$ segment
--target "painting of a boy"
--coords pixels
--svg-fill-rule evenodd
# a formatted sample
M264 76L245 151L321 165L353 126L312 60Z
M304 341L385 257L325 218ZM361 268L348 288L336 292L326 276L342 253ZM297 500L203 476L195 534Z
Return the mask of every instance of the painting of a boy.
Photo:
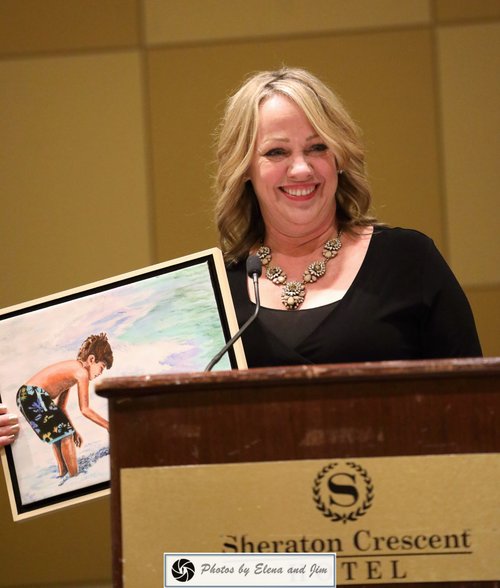
M70 389L76 384L80 411L85 417L109 431L109 422L89 406L89 382L101 375L105 368L110 369L113 363L113 353L105 332L98 335L90 335L80 347L77 358L58 362L45 367L27 380L18 390L16 399L19 409L31 427L41 440L52 446L58 467L59 476L76 476L78 472L78 463L75 449L82 445L83 439L74 427L66 409Z

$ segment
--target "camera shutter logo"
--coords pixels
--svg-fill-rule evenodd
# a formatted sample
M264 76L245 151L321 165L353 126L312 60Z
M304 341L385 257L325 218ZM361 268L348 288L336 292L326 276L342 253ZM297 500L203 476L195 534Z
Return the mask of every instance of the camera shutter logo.
M183 558L180 559L175 561L172 566L172 575L177 581L182 582L186 582L192 579L195 573L195 566L190 560Z
M333 462L324 467L316 476L313 487L313 499L319 511L333 522L341 522L345 524L349 521L354 521L365 514L372 505L374 497L374 490L372 481L366 470L354 462Z

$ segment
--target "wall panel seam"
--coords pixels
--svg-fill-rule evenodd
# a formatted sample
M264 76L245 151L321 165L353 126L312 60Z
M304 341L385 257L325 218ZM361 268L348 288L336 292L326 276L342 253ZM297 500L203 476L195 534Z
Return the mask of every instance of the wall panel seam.
M138 43L125 46L114 46L99 48L88 48L65 50L43 51L37 52L15 53L0 53L0 62L24 61L41 59L54 58L89 56L93 56L114 54L136 52L139 47Z
M146 28L145 6L142 0L138 4L139 41L139 62L143 117L144 130L143 128L145 161L147 204L148 212L147 218L148 226L148 243L150 258L150 263L154 263L159 262L156 230L154 164L152 137L152 120L149 77L149 66L146 42L147 33Z
M184 41L171 41L147 42L148 49L186 49L207 46L217 46L246 44L250 43L281 42L289 40L301 40L348 36L370 34L368 35L428 30L433 26L427 23L413 23L395 26L391 25L375 27L349 28L338 30L311 32L301 32L293 33L273 34L258 36L245 36Z
M435 24L432 28L431 38L433 88L433 92L434 106L436 114L436 135L438 159L438 166L439 172L438 177L441 219L441 227L443 243L443 254L451 264L452 260L450 258L451 249L449 229L448 206L448 199L446 177L445 146L443 123L444 125L443 109L441 87L441 74L439 44L439 29ZM432 5L434 10L432 17L435 23L435 4Z

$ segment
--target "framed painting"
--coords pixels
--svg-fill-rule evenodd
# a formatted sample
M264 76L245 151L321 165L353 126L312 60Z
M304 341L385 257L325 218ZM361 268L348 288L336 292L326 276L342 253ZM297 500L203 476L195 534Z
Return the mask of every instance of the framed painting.
M201 371L238 329L221 251L212 249L9 308L0 311L0 401L19 417L20 431L17 441L3 451L2 460L14 520L20 520L104 495L109 493L110 471L107 402L95 394L94 383L107 375L114 377ZM246 368L241 341L216 364L216 370Z

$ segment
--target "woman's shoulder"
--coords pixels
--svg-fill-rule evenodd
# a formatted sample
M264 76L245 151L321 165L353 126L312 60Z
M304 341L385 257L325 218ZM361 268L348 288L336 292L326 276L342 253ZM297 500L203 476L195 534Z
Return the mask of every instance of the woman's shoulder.
M431 246L433 246L433 240L425 234L417 230L408 228L396 227L391 227L384 225L379 225L374 227L374 230L372 238L375 243L391 247L416 248L422 248L427 249Z
M226 273L233 297L239 294L243 291L246 291L246 265L245 261L240 260L224 264L226 268Z

